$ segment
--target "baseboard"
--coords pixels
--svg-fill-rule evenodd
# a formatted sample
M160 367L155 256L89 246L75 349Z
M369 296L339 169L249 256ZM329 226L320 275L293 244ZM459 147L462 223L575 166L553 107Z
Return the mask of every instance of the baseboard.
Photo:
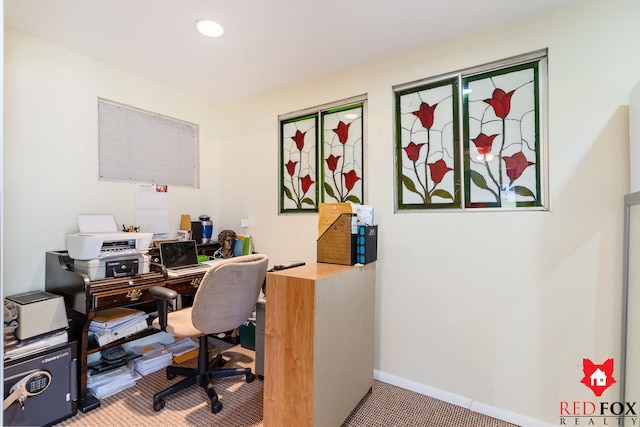
M390 384L434 398L498 419L521 426L528 427L550 427L554 425L500 408L483 403L474 401L472 399L402 378L376 370L374 370L374 379Z

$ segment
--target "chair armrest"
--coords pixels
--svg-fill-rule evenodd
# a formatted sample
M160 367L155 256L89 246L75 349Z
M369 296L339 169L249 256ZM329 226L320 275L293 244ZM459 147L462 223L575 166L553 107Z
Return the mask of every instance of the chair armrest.
M178 297L178 293L174 290L166 287L155 286L148 289L150 293L157 301L158 319L161 330L166 332L167 321L168 313L168 305L169 301L176 299Z
M148 289L150 293L155 299L165 300L167 301L175 299L178 297L178 293L174 290L166 287L155 286Z

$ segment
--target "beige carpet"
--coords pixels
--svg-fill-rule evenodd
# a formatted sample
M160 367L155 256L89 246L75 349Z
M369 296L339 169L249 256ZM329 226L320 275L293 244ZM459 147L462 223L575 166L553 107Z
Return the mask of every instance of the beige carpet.
M145 376L134 386L102 400L100 407L85 414L79 411L77 415L62 422L58 426L188 426L201 426L212 425L228 427L262 426L263 384L259 378L248 384L240 377L217 380L215 386L224 409L217 414L212 414L205 390L194 386L165 398L166 405L163 410L156 412L152 408L153 394L178 380L168 381L163 370ZM342 426L362 426L399 427L422 426L445 427L514 427L514 425L410 391L375 380L373 393L365 396ZM230 360L225 366L254 367L254 355L252 351L214 339L212 345L219 351L224 350L224 357ZM190 361L184 365L194 366L196 361Z

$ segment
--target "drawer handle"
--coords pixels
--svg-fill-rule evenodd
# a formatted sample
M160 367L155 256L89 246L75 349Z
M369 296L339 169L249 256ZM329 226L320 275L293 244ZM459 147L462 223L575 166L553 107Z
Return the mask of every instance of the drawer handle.
M196 278L192 279L191 283L190 283L193 288L198 288L200 284L201 280L201 278L197 277L199 278Z
M131 301L136 301L141 297L142 293L143 292L137 289L134 289L127 292L126 297L127 298Z

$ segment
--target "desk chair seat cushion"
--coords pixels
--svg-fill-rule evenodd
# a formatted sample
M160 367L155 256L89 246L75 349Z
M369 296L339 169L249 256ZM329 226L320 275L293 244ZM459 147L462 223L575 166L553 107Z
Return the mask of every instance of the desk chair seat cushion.
M195 338L204 335L203 332L194 327L191 321L191 308L187 308L177 311L168 313L167 318L167 323L166 332L175 336ZM153 320L152 326L157 329L161 329L158 318Z

